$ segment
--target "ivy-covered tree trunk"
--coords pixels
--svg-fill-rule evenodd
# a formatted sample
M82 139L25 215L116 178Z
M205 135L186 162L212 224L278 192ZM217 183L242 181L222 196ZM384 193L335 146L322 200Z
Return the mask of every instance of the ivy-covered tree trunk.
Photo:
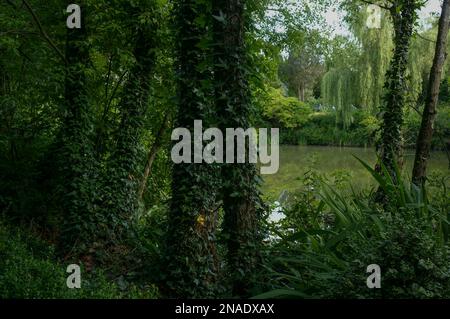
M87 7L83 1L78 3L81 8L82 15L81 28L67 29L65 56L67 62L66 67L64 104L61 130L56 142L57 148L55 149L59 171L58 176L60 187L58 191L62 205L64 219L62 231L62 248L66 251L76 243L75 252L86 249L83 244L90 241L96 228L92 223L92 205L94 196L93 183L92 185L94 167L93 150L91 141L92 125L92 115L88 98L86 73L89 61L89 48L87 36L86 22Z
M168 230L165 256L167 264L163 290L168 297L201 298L207 298L214 297L215 293L218 267L215 238L216 223L219 206L217 197L219 185L218 180L219 172L216 165L201 163L194 163L194 155L189 163L174 164L172 180L172 199L169 214L169 226ZM215 116L212 98L213 92L211 77L211 59L209 50L210 34L207 24L211 24L211 2L202 0L178 0L175 6L175 21L177 36L178 111L175 123L177 127L188 129L193 138L194 120L202 120L205 128L210 126Z
M152 1L142 5L135 4L129 11L136 20L136 31L134 37L134 55L135 61L123 90L120 102L118 106L121 118L119 127L116 133L116 146L109 159L103 200L105 207L102 218L105 218L108 229L105 230L109 241L120 240L126 233L131 220L137 211L138 205L137 195L141 178L141 169L145 156L141 144L146 114L149 103L151 81L156 61L156 46L157 20L154 16L156 11L156 3ZM145 10L149 10L152 21L145 20Z
M440 19L434 60L430 75L429 84L425 106L422 118L422 122L417 142L416 154L413 171L413 182L419 186L425 183L427 167L427 162L430 155L431 145L434 129L434 124L437 112L437 106L439 99L439 94L443 68L444 66L447 54L447 39L449 31L450 17L450 0L444 0Z
M221 121L221 125L223 132L227 128L242 128L246 130L251 126L249 121L252 109L248 77L249 64L247 58L245 43L245 34L246 18L245 14L246 0L215 0L214 5L214 12L215 20L214 24L215 70L216 107ZM230 269L233 295L247 297L258 260L258 216L260 200L258 186L258 176L256 165L249 163L248 158L244 164L237 164L237 150L235 145L235 164L224 164L222 170L222 189L224 212L225 212L223 229L227 243L228 252L228 265Z
M136 214L138 206L137 194L141 177L141 168L144 161L145 155L141 146L141 142L144 126L145 115L147 111L152 76L156 60L155 47L156 26L152 24L138 27L135 43L134 56L136 60L125 86L118 108L121 113L121 121L116 134L117 142L108 164L108 172L104 192L105 196L104 201L106 208L103 215L107 220L109 239L120 239L128 227L132 217Z
M402 137L403 109L405 101L406 91L406 74L410 44L413 33L415 23L417 19L417 10L421 5L418 0L394 0L389 10L391 15L394 28L394 50L389 69L386 74L385 87L386 92L382 109L382 116L381 135L378 147L379 154L381 162L386 168L393 178L396 179L395 167L402 168L403 164L403 149ZM377 169L380 170L379 163Z

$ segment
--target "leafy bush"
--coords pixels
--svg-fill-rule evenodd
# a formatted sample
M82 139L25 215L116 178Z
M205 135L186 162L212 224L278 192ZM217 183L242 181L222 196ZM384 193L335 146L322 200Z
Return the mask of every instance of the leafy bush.
M332 111L323 111L310 114L307 121L297 128L282 128L281 133L281 144L320 145L347 146L358 146L362 147L374 145L375 141L375 135L379 125L378 120L374 117L367 114L361 111L355 112L353 124L345 128L338 124L336 112Z
M53 247L38 239L21 231L12 231L0 224L0 299L13 298L17 299L26 298L37 298L41 299L54 298L156 298L156 289L148 286L145 290L132 285L120 290L120 282L117 284L106 277L102 271L96 271L86 275L82 275L82 289L68 289L66 285L67 274L65 266L56 261Z
M308 114L304 113L300 116L301 120L295 119L291 113L294 108L289 107L278 101L277 104L271 104L267 116L271 119L269 122L281 128L280 144L299 145L343 146L360 147L365 147L374 146L376 141L380 122L376 117L361 110L355 111L353 115L353 123L346 128L340 123L336 112L332 110L317 112ZM447 105L440 105L435 124L435 133L432 140L432 149L437 150L442 150L446 148L450 138L450 129L448 125L450 118L450 107ZM410 110L406 112L403 127L404 144L406 148L415 148L418 135L421 123L421 116L415 111Z
M270 88L268 94L268 103L264 104L263 115L273 127L284 128L297 128L299 127L308 121L308 117L312 112L311 106L306 103L300 101L296 98L290 97L285 97L279 89Z
M440 245L440 238L429 231L429 220L418 217L414 212L406 210L398 214L383 214L379 219L384 228L378 236L363 238L354 234L339 245L343 250L343 258L349 261L348 268L333 283L327 293L333 292L327 297L340 296L355 298L365 298L369 297L384 298L450 298L450 262L449 247ZM367 288L366 283L367 274L365 273L366 267L371 264L379 264L382 272L382 289L371 290ZM371 229L362 229L370 235Z
M319 192L308 187L297 200L286 208L286 220L283 225L270 229L282 239L267 246L266 272L264 277L259 280L264 283L260 291L270 291L259 296L262 297L344 298L450 298L450 247L448 241L448 201L432 200L426 196L427 192L404 181L394 182L386 172L379 174L363 163L376 180L381 191L385 193L389 203L381 205L374 200L374 191L344 195L324 183ZM366 267L372 264L378 264L381 268L381 289L368 289L366 285L367 274ZM445 186L441 185L445 193L449 198ZM434 190L439 185L433 185Z

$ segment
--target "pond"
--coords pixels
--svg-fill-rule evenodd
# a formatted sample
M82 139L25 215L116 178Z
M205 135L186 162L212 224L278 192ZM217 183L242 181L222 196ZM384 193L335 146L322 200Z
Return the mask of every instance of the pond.
M302 178L306 172L313 169L322 174L329 176L340 174L348 174L351 182L354 187L359 189L370 186L375 184L370 174L353 156L356 156L374 167L376 160L375 150L370 148L327 147L313 146L280 146L280 167L278 173L273 175L264 175L263 192L268 199L275 200L279 198L280 194L284 191L291 192L302 188ZM433 152L429 164L429 173L438 172L449 176L449 163L445 152ZM406 165L405 172L410 177L414 159L414 150L406 150L405 155Z

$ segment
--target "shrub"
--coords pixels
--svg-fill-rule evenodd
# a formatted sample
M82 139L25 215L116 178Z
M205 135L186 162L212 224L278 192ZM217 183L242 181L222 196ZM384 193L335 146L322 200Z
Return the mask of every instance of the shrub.
M329 297L364 298L450 298L450 260L449 249L447 245L441 246L439 238L429 231L429 220L419 217L412 211L405 210L398 214L384 214L380 217L380 221L384 227L378 236L364 238L354 234L341 243L337 249L342 251L342 258L348 261L348 268L333 281L325 295ZM382 275L382 289L368 289L366 285L366 267L371 264L377 264L381 267ZM371 234L371 229L361 230Z
M393 182L387 173L379 174L363 163L378 182L378 186L387 196L389 204L379 205L374 200L374 191L341 195L343 194L324 183L319 191L308 190L296 201L288 206L286 213L287 219L283 225L272 230L282 239L267 246L266 271L260 281L266 283L261 287L261 291L270 291L259 297L346 298L450 298L450 247L448 241L448 201L435 200L443 196L449 198L445 186L441 185L446 195L439 194L437 198L433 196L432 200L426 196L427 192L404 181ZM367 274L366 269L369 264L379 264L382 272L381 289L369 289L366 285ZM434 193L440 184L432 185Z
M82 289L68 289L66 285L67 273L65 272L66 266L56 261L53 247L31 235L17 229L12 231L0 223L0 299L6 299L10 298L19 299L36 298L40 299L57 298L127 298L155 298L157 291L151 286L142 289L130 284L126 290L119 287L114 281L108 280L102 271L96 271L86 275L82 275Z
M269 102L264 105L263 115L273 127L284 128L290 129L299 127L308 121L308 116L312 113L312 109L310 105L300 101L296 98L283 96L281 90L271 88L268 93Z

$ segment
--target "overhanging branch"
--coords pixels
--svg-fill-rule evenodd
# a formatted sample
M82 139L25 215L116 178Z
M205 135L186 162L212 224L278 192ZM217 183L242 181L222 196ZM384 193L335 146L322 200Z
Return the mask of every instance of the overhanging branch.
M66 60L65 56L54 43L48 35L44 29L38 17L31 6L27 0L22 0L25 6L29 12L38 28L41 35L46 41L54 50L61 59L63 60L64 64L67 64L67 60Z

